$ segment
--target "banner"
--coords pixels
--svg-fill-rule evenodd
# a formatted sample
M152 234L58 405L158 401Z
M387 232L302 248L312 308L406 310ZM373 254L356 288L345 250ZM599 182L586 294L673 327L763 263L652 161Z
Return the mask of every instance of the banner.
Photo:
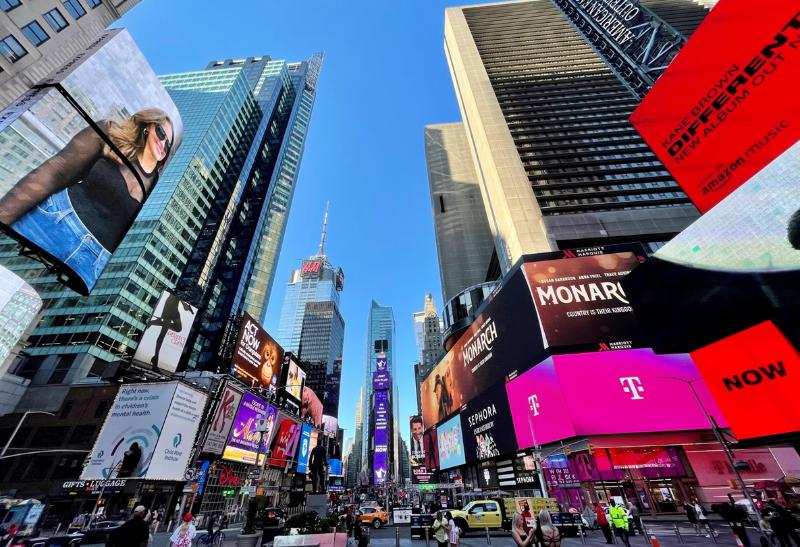
M127 31L113 30L104 33L92 44L52 74L45 84L59 84L61 88L47 87L31 91L0 114L0 153L5 159L0 179L0 229L55 267L67 286L82 295L89 294L141 209L182 140L183 125L177 108Z
M248 384L269 388L274 391L278 386L278 382L281 376L281 365L284 359L284 350L261 326L252 316L245 312L240 325L240 329L234 349L231 361L231 374L238 377Z
M298 452L296 469L297 473L304 474L308 473L308 466L311 448L311 435L312 427L307 424L302 424L302 428L300 434L300 442Z
M266 455L266 447L274 430L277 410L265 401L246 391L242 396L222 457L223 459L247 464L256 464L256 454L258 454L258 465L262 466ZM263 443L259 444L262 434L258 429L260 424L264 426Z
M182 353L198 309L180 300L173 294L167 291L163 291L154 309L153 314L140 340L133 360L147 365L158 371L173 373L177 370Z
M299 444L301 431L301 424L286 414L279 412L277 422L276 420L275 433L270 447L271 451L271 457L269 461L269 465L275 467L285 467L288 461L294 458L296 452Z
M469 463L491 459L518 450L509 406L505 391L501 385L493 389L489 389L466 404L460 412L464 443L466 462Z
M800 109L796 107L797 75L800 70L800 49L795 46L800 36L800 16L794 3L781 0L721 0L708 15L632 115L630 121L700 210L706 212L800 140Z
M431 472L439 469L438 446L438 438L435 426L427 430L424 435L425 445L425 467Z
M4 267L0 266L0 377L5 371L2 365L6 360L15 346L34 320L42 307L42 300L34 289L20 277Z
M460 417L457 415L446 422L438 426L436 430L438 438L438 449L440 469L444 470L465 464L465 455L463 438Z
M424 430L424 424L421 416L416 415L410 417L410 456L411 466L415 465L424 464L425 459Z
M125 478L140 478L154 480L182 481L206 401L204 394L177 382L154 384L135 384L121 387L103 425L81 476L82 480Z
M230 430L235 421L236 416L242 396L242 392L230 385L225 385L218 404L213 415L202 450L204 452L220 455L222 454L229 436Z
M378 485L382 484L386 481L388 469L388 457L387 455L389 443L389 398L388 391L384 390L374 391L374 419L373 442L374 449L373 464L373 484Z

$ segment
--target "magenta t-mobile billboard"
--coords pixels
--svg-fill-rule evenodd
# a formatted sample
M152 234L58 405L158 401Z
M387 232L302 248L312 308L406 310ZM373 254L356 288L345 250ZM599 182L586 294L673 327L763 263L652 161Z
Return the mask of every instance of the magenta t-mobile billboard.
M709 425L686 380L697 379L693 384L705 409L715 417L721 427L727 424L688 354L656 355L649 348L606 352L556 355L535 366L506 385L517 440L520 449L539 444L544 444L579 435L591 435L708 429Z

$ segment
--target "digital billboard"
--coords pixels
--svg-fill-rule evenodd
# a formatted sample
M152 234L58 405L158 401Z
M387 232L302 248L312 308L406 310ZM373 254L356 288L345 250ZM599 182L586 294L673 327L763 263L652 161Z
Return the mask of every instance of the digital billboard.
M256 454L258 454L258 465L262 465L266 454L266 447L269 443L271 435L275 430L275 424L277 409L262 399L246 391L242 396L222 457L223 459L248 464L256 464ZM260 443L262 432L257 430L263 423L263 443Z
M281 376L281 366L284 359L284 350L261 326L252 316L245 312L241 320L239 332L231 360L231 374L240 378L247 384L269 388L273 391L278 387L278 383Z
M329 476L334 477L343 477L343 467L342 460L338 459L328 459L329 471Z
M638 324L620 280L646 259L642 245L633 244L564 251L561 258L550 260L536 260L534 255L530 259L526 257L523 266L538 314L545 346L552 352L627 349L639 346Z
M207 399L205 394L178 382L154 384L135 384L121 387L103 425L81 476L82 480L117 478L136 478L175 481L183 480Z
M460 408L464 404L499 379L518 370L524 370L546 357L541 337L539 324L531 297L531 292L523 271L516 270L454 345L423 381L419 391L424 423L429 426L441 422Z
M465 452L460 417L457 415L446 422L437 426L438 447L439 463L440 469L444 470L465 464Z
M479 463L478 467L478 479L479 487L483 490L489 490L498 488L498 477L495 462L493 461L487 461Z
M505 391L501 385L497 388L488 390L474 398L463 407L460 412L465 454L467 463L491 459L517 450L516 442L511 414Z
M410 433L410 458L412 466L415 464L423 464L425 460L424 429L423 421L421 416L415 415L410 417L409 421Z
M800 354L772 322L767 321L720 340L710 345L695 351L691 355L715 400L719 405L737 439L745 439L800 431L800 410L794 402L800 390ZM780 408L780 412L772 413L767 421L753 411L754 408L764 408L776 405Z
M132 224L182 140L183 126L177 108L127 31L111 29L0 113L0 155L6 158L0 178L0 229L58 270L64 283L80 294L88 295Z
M303 402L304 388L306 373L296 359L296 355L290 352L285 352L283 359L283 364L281 369L279 386L277 393L277 400L280 407L285 409L294 413L300 413Z
M270 446L271 454L269 465L276 467L285 467L288 461L293 459L298 448L302 428L301 424L291 417L281 412L280 412L276 421L275 432Z
M2 365L25 332L30 326L42 307L42 300L34 289L20 277L4 267L0 265L0 377L4 372Z
M198 309L181 300L169 291L163 291L155 307L151 318L140 340L133 360L147 365L155 370L173 373L177 370L182 353Z
M299 413L301 420L305 420L306 417L310 418L314 426L319 429L323 428L323 405L313 390L309 386L304 386L302 400Z
M296 473L305 474L308 472L308 466L311 447L311 437L312 427L308 424L302 424L300 435L299 447L298 449L297 456Z
M578 435L593 435L709 429L709 423L685 381L699 378L698 371L688 354L658 355L648 348L607 352L555 355L506 384L514 428L519 448L526 448L549 443ZM704 383L696 380L693 385L707 411L724 427L727 423ZM614 410L615 415L625 416L625 420L609 420L607 412L586 412L586 402L596 399L598 392L603 394L602 407Z
M220 398L211 420L203 447L202 452L220 455L224 452L225 446L228 439L231 428L234 424L242 397L242 392L229 384L226 384L222 390Z
M373 442L374 449L373 460L373 484L378 485L382 484L386 481L388 469L389 422L389 395L387 390L379 390L374 392L374 400L373 413L374 419Z
M439 470L438 445L438 438L436 428L434 427L427 430L424 435L425 453L425 467L430 471Z
M706 212L800 140L800 110L796 109L797 74L800 70L800 52L796 46L800 33L797 5L780 0L721 0L705 18L678 55L630 117L630 121L700 210Z

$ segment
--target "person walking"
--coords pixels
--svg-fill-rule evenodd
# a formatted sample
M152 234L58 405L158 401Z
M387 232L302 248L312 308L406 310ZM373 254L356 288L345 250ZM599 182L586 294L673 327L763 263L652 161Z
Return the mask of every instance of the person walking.
M145 521L147 510L142 504L135 508L131 518L118 528L109 534L109 538L105 547L146 547L150 537L148 525Z
M640 513L639 508L631 501L629 501L627 508L633 524L635 528L640 534L644 535Z
M613 538L609 522L607 518L603 509L598 502L594 502L594 510L598 527L601 529L606 540L606 544L613 544Z
M698 522L698 527L702 530L706 530L705 537L710 538L712 533L716 538L717 533L714 531L709 522L705 510L696 498L694 501L694 512L696 513Z
M615 499L610 499L610 509L609 514L611 521L611 526L616 536L619 537L626 547L630 547L628 532L628 517L627 513L623 507L616 505Z
M197 533L195 525L193 523L193 517L191 513L188 512L183 515L181 524L176 528L170 538L170 547L191 547L193 541ZM209 542L213 542L213 535L209 538Z
M543 510L539 514L537 525L537 529L541 531L541 536L540 543L541 547L560 547L561 543L561 538L559 530L553 525L549 511Z
M697 515L694 508L694 502L688 501L685 505L685 510L687 517L688 522L692 525L694 529L697 536L701 535L700 534L700 530L698 522Z
M460 537L461 531L452 518L452 514L448 511L446 514L446 518L448 523L448 540L451 547L458 547L460 541Z
M438 511L432 526L433 534L438 547L448 547L448 524L444 517L443 511Z

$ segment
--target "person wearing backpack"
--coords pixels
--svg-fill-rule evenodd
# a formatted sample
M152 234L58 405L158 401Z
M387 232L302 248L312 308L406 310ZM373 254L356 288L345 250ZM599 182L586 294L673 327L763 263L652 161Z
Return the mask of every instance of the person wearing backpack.
M193 517L191 513L187 512L183 517L181 523L174 531L170 539L170 543L171 547L191 547L193 541L197 533L195 525L193 523Z

